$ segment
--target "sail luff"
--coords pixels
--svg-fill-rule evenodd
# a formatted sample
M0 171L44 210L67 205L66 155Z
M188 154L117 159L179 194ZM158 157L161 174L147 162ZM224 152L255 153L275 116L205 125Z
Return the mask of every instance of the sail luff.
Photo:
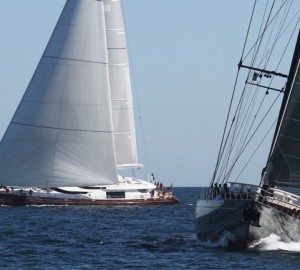
M108 53L109 69L110 78L111 96L113 122L114 140L115 144L116 162L117 168L123 168L140 167L137 156L136 135L134 116L133 103L129 67L128 54L127 50L124 26L121 9L121 5L119 0L104 0L105 12L106 29Z
M0 182L5 185L39 187L113 184L118 182L116 173L112 121L110 87L109 80L107 46L105 28L104 8L103 1L87 0L68 0L29 85L5 134L0 146Z
M285 93L283 99L271 149L266 172L264 179L265 184L295 188L300 188L300 150L300 134L298 130L300 129L300 110L299 106L300 102L300 73L299 69L300 61L300 34L299 32L292 61L287 83Z

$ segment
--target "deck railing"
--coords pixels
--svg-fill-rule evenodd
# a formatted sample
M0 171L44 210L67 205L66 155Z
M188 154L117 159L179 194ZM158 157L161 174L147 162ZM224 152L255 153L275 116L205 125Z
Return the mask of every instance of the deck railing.
M295 203L298 199L300 203L300 196L281 190L274 188L263 189L257 186L247 184L239 183L232 183L234 184L227 189L218 187L219 189L215 187L208 188L202 193L200 198L203 200L254 200L259 203L266 206L271 207L282 213L286 214L300 220L300 206Z
M206 200L220 200L224 199L235 200L249 200L254 199L255 195L257 194L258 186L249 184L239 183L227 183L231 185L230 187L225 186L221 187L211 187L202 192L200 198Z
M256 194L255 199L257 202L263 205L271 207L279 211L288 215L297 218L295 219L300 219L300 206L294 203L294 200L296 200L300 199L300 197L298 196L282 190L279 190L274 188L270 188L267 190L263 190L262 188L261 192Z

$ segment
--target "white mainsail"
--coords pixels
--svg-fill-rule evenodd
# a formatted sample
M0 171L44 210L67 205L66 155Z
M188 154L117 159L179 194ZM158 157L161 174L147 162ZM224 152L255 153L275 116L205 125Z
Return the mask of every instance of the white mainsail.
M111 100L104 9L103 1L95 0L68 0L30 83L4 136L0 146L0 183L5 185L35 187L71 186L86 185L113 184L118 182L117 178L114 147ZM119 76L115 73L112 77Z
M113 126L117 168L139 167L143 166L138 163L136 141L136 135L134 119L133 104L131 85L129 70L128 55L126 44L125 31L122 16L120 2L119 0L104 0L105 10L105 15L108 55L112 106Z

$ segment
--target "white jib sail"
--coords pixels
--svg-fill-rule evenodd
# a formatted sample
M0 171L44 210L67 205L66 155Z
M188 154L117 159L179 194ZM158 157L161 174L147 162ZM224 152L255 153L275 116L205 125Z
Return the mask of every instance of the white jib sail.
M133 103L129 67L124 26L122 16L120 4L120 0L104 0L105 12L105 16L107 39L108 55L110 79L110 84L112 104L113 127L114 133L114 137L117 168L139 167L143 165L138 164L136 141L136 134L134 118Z

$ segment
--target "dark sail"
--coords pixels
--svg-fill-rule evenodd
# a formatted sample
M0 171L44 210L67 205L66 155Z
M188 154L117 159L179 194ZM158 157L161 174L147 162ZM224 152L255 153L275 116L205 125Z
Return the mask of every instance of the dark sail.
M268 163L264 183L267 184L284 187L299 188L300 190L300 72L299 68L300 52L300 36L299 34L289 74L285 92L280 112L276 130Z

